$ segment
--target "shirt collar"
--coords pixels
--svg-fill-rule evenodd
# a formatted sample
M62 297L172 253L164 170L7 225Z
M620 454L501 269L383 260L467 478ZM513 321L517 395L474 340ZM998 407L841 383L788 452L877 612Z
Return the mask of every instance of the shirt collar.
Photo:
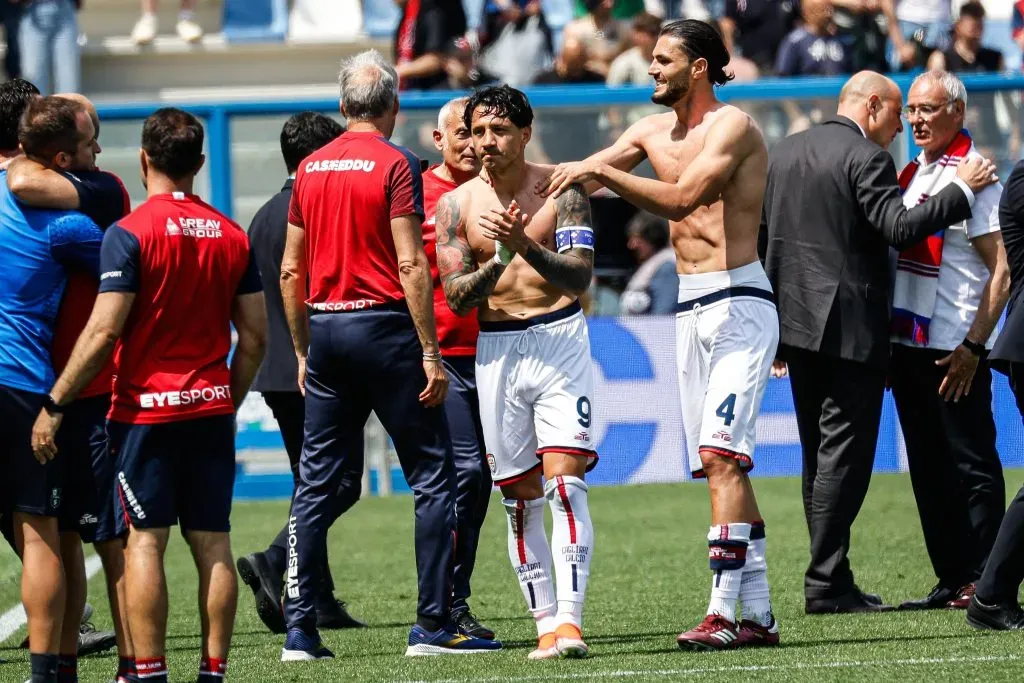
M867 138L866 133L860 124L856 121L849 117L843 115L839 115L843 117L842 118L846 119L854 124L860 132L863 137Z

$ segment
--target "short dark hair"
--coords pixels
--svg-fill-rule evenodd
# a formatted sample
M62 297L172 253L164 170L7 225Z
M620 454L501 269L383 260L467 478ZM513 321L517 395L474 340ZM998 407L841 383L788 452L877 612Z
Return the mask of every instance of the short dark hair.
M984 19L986 15L985 9L982 3L976 0L972 0L962 5L959 11L959 17L969 17L980 21Z
M334 119L319 113L307 111L293 115L283 126L280 137L281 151L289 174L293 173L304 159L345 132L345 128Z
M734 75L725 72L725 66L730 62L730 56L720 32L717 26L704 21L689 19L672 21L661 28L660 36L670 36L679 40L682 48L691 61L702 58L708 61L708 80L714 85L722 85L734 79Z
M518 128L525 128L532 125L533 117L533 112L527 97L523 92L508 85L484 87L470 95L464 112L463 119L467 128L472 129L472 122L474 111L481 107L483 115L490 115L508 119Z
M183 110L175 108L160 108L145 120L142 135L142 147L153 167L173 180L179 180L195 172L199 165L203 153L204 131L202 125L195 116Z
M21 118L18 131L19 141L26 155L39 159L51 160L59 151L73 155L81 141L77 118L80 113L86 113L85 108L78 102L55 96L49 96L42 98L35 98L29 101Z
M668 220L645 211L640 211L629 222L626 229L627 236L635 234L650 243L655 250L660 251L669 245L669 229Z
M12 150L17 149L19 142L19 127L21 118L30 101L39 96L40 92L34 84L22 78L14 78L0 85L0 150Z
M662 21L659 17L647 12L642 12L634 17L632 25L633 30L652 36L657 36L661 33Z

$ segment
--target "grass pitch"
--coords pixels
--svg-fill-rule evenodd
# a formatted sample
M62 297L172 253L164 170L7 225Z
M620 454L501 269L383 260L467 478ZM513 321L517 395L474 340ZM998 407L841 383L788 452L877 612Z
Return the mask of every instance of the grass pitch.
M981 634L967 626L963 612L899 613L810 617L803 614L802 575L808 556L807 533L801 510L799 480L790 478L756 480L760 503L767 522L769 575L784 645L778 649L704 654L681 652L674 636L698 623L704 612L710 588L705 539L709 514L705 484L594 487L590 496L597 538L584 625L593 656L587 660L527 662L536 636L506 556L505 521L495 494L482 539L471 604L482 621L496 630L506 647L500 654L405 659L402 655L415 608L411 497L363 500L335 526L329 543L338 596L372 627L361 631L324 632L324 641L338 656L333 662L285 665L278 661L284 638L267 633L255 613L251 594L243 585L228 678L245 682L421 680L425 681L688 680L878 681L883 679L1024 681L1024 634ZM934 584L907 475L877 475L853 532L852 562L860 585L893 603L925 594ZM200 654L195 598L195 572L183 541L175 534L168 552L168 580L171 592L168 655L172 681L194 681ZM236 555L264 547L285 520L285 502L235 504L233 542ZM0 681L24 681L28 671L27 654L15 648L25 634L23 628L0 647ZM0 551L0 612L18 601L18 564L6 548ZM79 668L82 682L109 681L116 668L115 653L84 658ZM98 628L110 627L101 575L89 582ZM1008 471L1008 493L1015 492L1021 471Z

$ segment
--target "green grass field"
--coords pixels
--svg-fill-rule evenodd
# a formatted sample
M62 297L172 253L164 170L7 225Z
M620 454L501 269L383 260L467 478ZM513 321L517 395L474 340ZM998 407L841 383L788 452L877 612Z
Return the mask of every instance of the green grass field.
M506 557L505 522L495 496L480 547L472 604L480 619L498 631L506 646L504 652L479 656L408 659L402 656L415 605L411 498L364 499L338 523L331 536L332 562L340 597L372 627L358 632L324 632L325 643L338 655L336 661L285 665L278 661L283 638L267 633L255 613L252 596L243 585L229 670L231 680L253 682L364 680L495 681L734 679L833 681L894 679L1024 681L1024 634L980 634L966 625L963 612L896 613L856 616L804 616L801 579L807 556L807 535L801 511L798 479L768 479L755 482L768 528L768 561L776 612L782 627L783 648L708 654L683 653L675 645L675 635L700 621L711 585L706 557L707 493L704 484L599 487L592 490L591 507L597 538L584 627L593 657L582 661L527 662L536 635ZM925 594L935 582L923 546L908 477L901 475L876 476L854 532L852 560L860 585L894 602ZM167 554L172 607L168 643L172 681L194 681L200 655L195 599L195 573L183 542L176 535ZM278 503L237 503L233 516L235 553L261 549L285 519L286 504ZM16 647L24 635L23 629L0 647L0 681L24 681L28 656ZM18 565L6 549L0 557L0 612L18 600ZM108 681L117 666L115 653L85 658L80 667L83 682ZM99 628L111 624L99 575L89 585ZM1007 472L1008 486L1015 491L1021 471Z

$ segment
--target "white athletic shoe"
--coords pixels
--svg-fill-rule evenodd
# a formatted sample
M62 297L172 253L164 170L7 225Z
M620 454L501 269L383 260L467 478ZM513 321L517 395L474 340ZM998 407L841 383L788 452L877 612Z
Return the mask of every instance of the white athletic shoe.
M191 18L181 19L177 22L176 29L178 34L181 39L188 43L196 43L203 37L204 32L201 26Z
M555 659L561 657L556 646L557 638L556 633L548 633L539 637L537 648L528 655L529 660Z
M143 45L151 43L157 35L158 27L158 20L156 14L143 14L137 22L134 27L131 34L131 40L137 45Z
M556 628L556 648L559 654L563 658L584 658L588 656L589 648L583 640L581 629L572 624L565 623Z

